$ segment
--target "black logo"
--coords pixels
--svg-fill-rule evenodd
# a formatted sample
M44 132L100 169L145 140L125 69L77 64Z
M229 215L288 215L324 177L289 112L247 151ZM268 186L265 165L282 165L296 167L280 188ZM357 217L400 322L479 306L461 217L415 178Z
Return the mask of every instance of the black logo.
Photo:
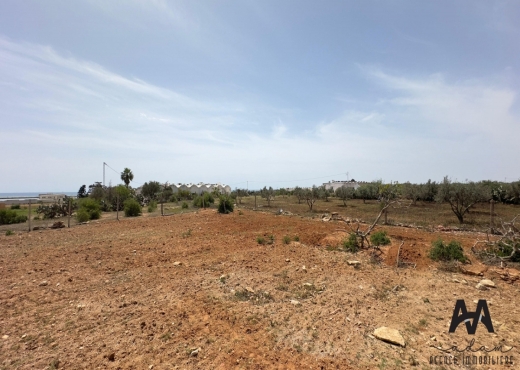
M464 300L457 300L454 310L449 331L449 333L454 333L456 329L460 323L465 322L466 327L468 334L473 335L475 334L478 323L482 322L490 333L494 333L494 330L486 300L479 300L475 312L468 312ZM473 319L471 325L470 323L471 319Z

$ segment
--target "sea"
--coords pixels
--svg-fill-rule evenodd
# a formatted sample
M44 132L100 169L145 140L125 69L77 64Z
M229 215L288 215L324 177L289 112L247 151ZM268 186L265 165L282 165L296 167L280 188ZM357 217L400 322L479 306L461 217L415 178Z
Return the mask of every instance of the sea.
M62 192L56 191L58 192L31 192L9 193L0 193L0 201L3 200L21 200L34 198L38 198L40 194L46 194L50 193L55 194L64 194L68 196L76 196L78 192Z

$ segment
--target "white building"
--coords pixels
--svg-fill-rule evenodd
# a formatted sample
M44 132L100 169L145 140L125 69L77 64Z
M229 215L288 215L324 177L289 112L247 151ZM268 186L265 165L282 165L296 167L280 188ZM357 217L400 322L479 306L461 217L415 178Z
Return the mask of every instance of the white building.
M332 180L328 182L323 184L326 190L332 189L334 191L339 188L343 186L349 187L354 189L355 190L360 187L359 183L358 182L353 180L347 181L338 181Z
M43 194L39 194L39 200L44 201L51 201L56 202L60 200L62 200L67 196L64 194L45 193Z
M183 184L179 183L175 185L172 185L172 189L175 194L179 191L188 191L194 194L201 194L205 192L212 192L216 189L222 193L231 194L231 188L229 185L215 184L208 184L204 183L194 184Z

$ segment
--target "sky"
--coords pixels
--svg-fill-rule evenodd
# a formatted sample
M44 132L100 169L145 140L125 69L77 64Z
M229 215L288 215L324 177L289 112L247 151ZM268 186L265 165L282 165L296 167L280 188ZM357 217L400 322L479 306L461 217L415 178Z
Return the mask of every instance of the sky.
M330 180L422 182L450 177L453 181L520 180L520 4L516 1L332 1L278 0L246 1L86 0L81 2L4 0L0 1L0 192L77 191L81 185L103 180L103 163L107 162L105 184L121 184L120 173L127 166L134 174L133 187L151 181L178 183L221 182L236 188L286 187L318 185Z

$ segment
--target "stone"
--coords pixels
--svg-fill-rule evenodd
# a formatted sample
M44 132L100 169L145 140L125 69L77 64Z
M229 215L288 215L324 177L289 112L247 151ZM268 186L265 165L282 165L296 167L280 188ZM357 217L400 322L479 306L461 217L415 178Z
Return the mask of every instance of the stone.
M304 266L306 265L302 266L302 271L307 272L306 266Z
M475 287L476 289L481 290L487 290L488 288L484 285L483 285L480 283L478 283Z
M3 340L7 340L9 337L9 335L3 335L2 338Z
M182 262L176 261L172 264L175 266L179 266L182 265Z
M256 292L250 287L245 287L245 290L250 293L253 294Z
M361 262L356 260L351 260L347 261L347 263L348 265L357 266L361 264Z
M198 347L200 348L192 349L190 353L190 357L194 357L198 356L199 353L201 349L202 348Z
M386 342L404 347L405 347L405 343L404 339L398 330L386 327L380 327L376 329L375 328L373 335L378 339Z
M308 283L304 283L303 286L307 287L311 287L314 285L312 283L306 282Z
M291 300L290 303L295 306L300 305L300 302L296 300Z
M495 288L496 286L494 282L488 279L485 279L481 280L479 284L480 284L486 287L490 287Z
M45 280L42 281L37 285L41 286L45 286L49 285L49 282Z
M290 262L290 259L286 258L288 259L285 259L285 262Z
M107 359L112 362L115 361L115 352L110 353L108 356L107 354Z

